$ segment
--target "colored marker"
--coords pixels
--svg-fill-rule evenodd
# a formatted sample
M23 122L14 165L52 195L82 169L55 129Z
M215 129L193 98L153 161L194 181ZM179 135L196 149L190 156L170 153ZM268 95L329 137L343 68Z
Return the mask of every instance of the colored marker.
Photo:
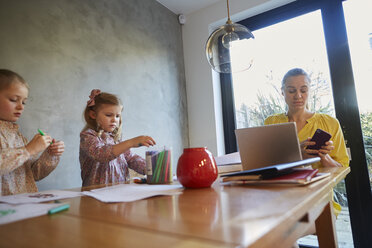
M45 136L45 134L42 130L38 129L38 132L41 134L39 135ZM53 142L50 142L50 144L53 144Z
M49 210L48 213L50 215L63 211L68 210L70 206L69 204L66 204L59 206L55 208Z
M143 184L147 182L146 178L135 178L134 177L133 182L139 184Z
M38 128L38 133L39 131L40 135L45 136L44 132L39 129Z

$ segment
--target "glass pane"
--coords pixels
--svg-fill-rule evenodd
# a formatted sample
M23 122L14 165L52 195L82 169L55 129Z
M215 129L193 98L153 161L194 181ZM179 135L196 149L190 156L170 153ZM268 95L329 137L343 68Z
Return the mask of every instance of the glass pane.
M310 74L312 81L312 94L309 101L311 110L329 114L334 116L333 98L331 88L329 83L330 79L320 12L316 11L290 20L255 31L253 33L255 37L255 44L249 43L251 55L254 61L250 69L240 73L233 74L233 83L237 124L237 128L241 128L262 125L265 118L271 114L285 112L285 103L281 93L281 80L284 75L289 69L297 67L303 68ZM246 53L241 51L238 46L234 46L231 54L233 63L240 59L250 59Z
M372 7L372 1L350 0L343 3L346 24L353 69L353 74L355 82L358 102L361 119L361 123L367 160L370 182L372 186L372 103L371 98L372 86L371 82L372 74L372 17L371 13Z
M240 50L238 44L233 46L231 53L233 64L240 59L253 59L253 64L249 70L240 73L232 74L236 112L237 128L240 128L263 125L265 118L273 114L286 112L286 105L281 92L281 80L285 73L290 69L297 67L303 68L310 75L312 83L311 88L311 95L309 99L309 107L311 111L325 113L335 117L334 110L333 97L327 57L320 11L316 11L253 32L256 39L255 44L249 43L249 48L245 51ZM342 181L335 189L335 198L342 206L342 212L338 217L336 223L337 234L340 247L353 247L349 215L346 199L346 190ZM298 241L300 244L317 245L316 236L310 235Z

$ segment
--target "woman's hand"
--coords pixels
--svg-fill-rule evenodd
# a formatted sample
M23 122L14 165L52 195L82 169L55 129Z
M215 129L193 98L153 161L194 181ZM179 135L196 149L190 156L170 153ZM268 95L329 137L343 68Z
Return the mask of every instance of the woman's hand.
M63 141L57 141L54 139L53 139L51 144L48 149L49 154L55 156L61 156L63 154L65 146Z
M325 146L322 146L318 153L319 157L321 158L321 162L324 167L342 167L342 165L333 159L329 154L335 148L332 141L329 141L325 143Z
M132 138L131 141L132 143L132 147L138 147L145 146L147 147L152 146L156 144L155 140L152 137L148 136L137 136L139 137Z
M307 140L301 142L300 145L302 155L303 159L310 158L315 156L318 155L319 150L306 149L307 147L311 145L315 145L316 142L312 141L311 140L310 136Z
M332 158L329 154L333 149L334 151L333 141L327 141L324 146L322 146L320 150L318 150L306 149L307 146L314 145L317 143L313 141L312 142L310 137L308 139L302 142L300 146L301 148L302 155L304 159L316 156L319 156L321 159L321 164L325 167L342 167L342 165L333 159Z
M325 146L322 146L320 150L318 150L319 156L324 156L328 154L333 150L334 150L333 141L327 141L325 144Z
M52 139L49 135L45 135L43 136L39 134L36 134L33 138L25 147L27 150L32 156L37 154L44 150L49 146L52 141Z

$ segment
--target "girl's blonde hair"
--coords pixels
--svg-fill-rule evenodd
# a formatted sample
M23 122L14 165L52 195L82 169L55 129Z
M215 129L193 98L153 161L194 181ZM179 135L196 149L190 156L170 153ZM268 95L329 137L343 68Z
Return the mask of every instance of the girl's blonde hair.
M0 90L2 90L6 89L13 83L18 82L22 84L28 89L29 89L29 86L25 80L18 74L17 73L10 70L4 69L0 69Z
M84 131L88 129L92 129L94 130L100 135L102 130L100 128L95 119L92 119L89 114L90 110L91 111L97 112L99 109L103 104L107 104L119 106L123 106L119 98L115 95L108 93L104 92L100 92L102 93L99 93L91 99L88 103L84 111L84 118L86 122L86 126L84 127L82 131ZM122 119L120 115L119 126L113 131L114 139L115 141L119 141L121 139L122 123ZM93 99L93 105L91 102Z

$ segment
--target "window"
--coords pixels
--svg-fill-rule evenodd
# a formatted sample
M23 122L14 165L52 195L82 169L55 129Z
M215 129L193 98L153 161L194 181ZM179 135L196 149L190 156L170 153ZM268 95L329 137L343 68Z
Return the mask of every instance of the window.
M344 2L343 6L345 11L345 17L349 43L354 76L357 94L359 110L361 119L361 124L368 168L370 184L372 185L372 103L371 99L372 87L371 83L372 75L372 14L371 16L372 5L372 1L366 1L368 2L356 0Z
M265 30L290 23L294 18L298 20L312 16L321 16L325 41L326 59L319 58L313 63L322 68L326 68L327 64L319 65L328 60L328 70L311 69L312 63L297 66L314 73L319 73L321 81L330 82L332 90L325 89L329 96L316 96L323 98L321 106L327 106L327 98L333 95L334 107L330 104L329 108L334 110L343 130L347 145L350 149L352 158L350 164L352 171L345 180L348 207L350 215L353 239L355 247L369 247L372 242L372 230L371 226L372 220L372 200L371 189L366 161L366 154L364 148L361 122L358 108L356 86L359 82L354 83L354 77L359 81L358 76L353 74L349 46L347 38L344 12L341 0L303 0L292 2L286 5L244 20L239 23L247 26L258 38ZM234 91L244 91L238 89L238 77L244 77L228 74L221 74L221 87L226 154L237 150L234 132L235 128L252 125L259 125L258 118L252 118L252 107L260 101L250 102L252 97L245 103L239 97L234 95ZM254 75L254 71L248 73L253 74L244 80L254 88L258 85L267 87L261 84L270 85L270 81L275 82L284 75L279 67L271 71L264 71L264 76L259 74ZM265 98L275 103L275 96L272 100L270 95L274 96L278 86L273 85L271 93L268 89L261 90L261 102L265 102ZM271 40L272 45L265 50L261 51L259 55L268 56L268 52L275 43L281 42L283 35L272 35ZM317 27L316 33L320 32L319 19L312 24ZM363 0L363 5L366 11L370 10ZM311 40L313 34L309 31L308 35ZM365 18L365 24L372 23ZM257 91L256 91L253 98L257 99ZM282 110L279 103L279 110ZM369 34L368 43L371 35Z
M303 68L310 75L312 83L311 88L311 94L309 98L309 106L310 110L329 114L335 117L333 102L332 90L330 84L329 68L326 51L320 11L316 11L257 30L252 33L256 36L256 41L251 51L254 51L254 63L250 69L240 73L232 74L232 80L234 100L236 124L236 128L240 128L263 125L265 118L273 114L286 112L286 105L281 93L281 80L285 73L290 69L297 67ZM245 58L240 55L238 46L236 50L232 47L232 61ZM273 37L279 37L274 40Z

